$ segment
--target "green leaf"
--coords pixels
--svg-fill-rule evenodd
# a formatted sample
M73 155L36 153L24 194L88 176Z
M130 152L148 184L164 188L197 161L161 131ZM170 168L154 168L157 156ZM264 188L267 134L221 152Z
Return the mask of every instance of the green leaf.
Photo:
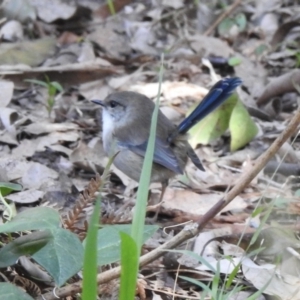
M47 102L48 106L48 109L51 111L55 103L55 101L53 97L49 97L51 98L48 98Z
M84 252L83 278L83 287L82 300L93 300L97 298L97 261L97 242L98 230L100 221L101 193L99 193L96 202L91 219L88 230L86 241L86 246ZM118 152L110 157L102 175L101 185L100 183L99 191L102 191L107 178L109 173L110 168Z
M54 228L60 226L60 217L59 213L55 210L51 208L47 207L34 207L36 208L31 208L24 211L20 213L14 218L10 221L0 226L0 233L6 233L19 231L32 230L40 230Z
M264 208L261 206L256 208L255 208L251 215L251 218L254 218L263 212Z
M230 147L231 151L235 151L249 143L258 133L258 129L256 125L250 116L248 112L242 103L242 102L238 101L232 112L229 124L229 127L231 135L231 143Z
M240 57L231 57L230 59L229 57L228 64L233 67L241 64L242 62L242 58Z
M135 241L137 245L139 254L143 243L144 229L146 210L147 203L148 197L148 192L151 179L152 170L154 154L157 124L158 115L159 111L159 105L161 92L161 88L163 77L163 71L164 55L162 52L161 57L161 61L159 73L159 81L157 97L151 120L150 133L144 160L137 193L137 199L133 217L131 235ZM138 272L138 270L135 271Z
M238 13L235 17L235 22L238 26L240 31L241 32L245 30L247 25L247 19L244 13Z
M51 231L53 235L53 239L44 247L33 255L32 258L44 268L54 279L55 283L59 286L63 285L67 280L78 272L82 268L83 256L83 247L79 239L76 235L69 231L61 228L52 228Z
M63 88L61 84L55 81L53 81L50 83L51 85L52 86L57 90L55 91L63 92Z
M0 182L0 191L3 197L4 196L5 196L9 194L14 191L21 191L23 187L21 186L23 185L7 182Z
M48 88L49 84L43 81L34 79L26 79L23 81L28 82L38 85L42 86L46 88Z
M199 280L185 276L181 276L180 274L179 278L181 278L189 282L190 282L195 285L200 287L201 288L206 292L207 296L208 296L212 295L212 291L208 286L207 284L203 283Z
M54 97L56 94L56 88L50 83L48 86L48 92L49 98L54 98Z
M220 137L228 128L231 114L236 104L238 99L236 94L233 94L217 109L210 114L202 120L189 130L190 137L189 141L192 147L196 147L198 143L199 144L207 144L212 141ZM189 113L194 109L192 108Z
M29 255L33 254L39 250L47 244L53 237L51 232L48 230L46 231L39 231L17 238L13 241L1 248L0 253L0 268L3 268L15 264L19 257L23 255Z
M98 267L100 266L116 262L120 260L120 245L121 241L119 232L123 232L129 234L130 234L131 230L131 225L118 225L108 226L103 228L98 231L97 246ZM153 234L159 227L155 225L146 225L143 232L143 241L145 241L153 235Z
M226 288L229 289L231 285L232 285L234 280L237 276L237 274L240 270L241 263L238 263L234 268L232 272L229 274L226 284ZM229 261L234 264L233 261L228 258Z
M89 225L88 231L86 239L86 245L84 253L83 278L83 286L82 299L84 300L97 299L97 268L98 270L97 263L97 240L98 228L100 213L100 201L97 199Z
M110 14L113 15L111 16L116 15L116 13L113 0L108 0L106 1L109 8Z
M21 289L14 285L10 283L7 283L4 282L0 283L0 290L1 300L32 300L34 299L27 294Z
M223 36L227 36L229 33L232 27L235 26L235 23L233 19L229 18L225 18L218 26L218 31L219 35Z
M268 44L261 44L255 48L255 52L254 50L256 56L260 56L264 53L268 51L269 51L269 49L267 45Z
M137 275L136 270L138 270L138 258L139 258L137 245L133 238L129 235L123 232L120 232L121 242L121 283L120 288L119 299L122 300L134 299L136 287Z

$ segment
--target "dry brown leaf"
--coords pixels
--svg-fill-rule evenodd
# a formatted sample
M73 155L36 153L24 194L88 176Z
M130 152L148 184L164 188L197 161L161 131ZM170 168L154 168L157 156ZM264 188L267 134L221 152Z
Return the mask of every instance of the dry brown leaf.
M300 281L298 276L293 276L279 271L276 265L270 264L265 264L260 266L254 263L250 258L244 257L242 261L242 266L243 274L247 280L253 284L258 290L264 288L264 294L276 296L283 300L300 299L300 292L299 287ZM299 259L298 262L299 265Z
M20 22L19 22L15 20L10 20L1 27L0 32L0 38L6 41L14 42L18 41L23 40L23 28Z
M58 177L58 173L55 171L39 163L34 162L30 162L28 166L27 165L27 170L23 172L21 182L24 188L33 189L37 189L41 188L41 186L46 184L47 186L51 185L54 180L59 178Z
M167 188L164 196L162 205L163 209L168 211L177 210L188 213L200 215L204 214L223 197L223 194L212 193L210 194L198 194L189 190L178 190ZM221 211L222 212L234 210L242 210L247 207L247 203L240 197L236 197L232 202Z
M166 81L161 84L161 92L167 100L171 101L175 99L188 97L192 97L200 100L206 95L208 91L206 88L193 84L185 82L173 81ZM141 93L145 95L150 98L156 98L159 83L139 83L141 84L132 85L129 90Z
M38 17L42 20L48 23L50 23L60 19L66 20L71 18L75 13L77 9L77 2L74 0L66 0L68 1L62 0L43 1L35 0L29 0L32 6L34 6L37 12Z
M1 92L0 97L0 107L6 107L10 102L12 98L13 94L14 86L13 82L9 81L0 80L0 88Z
M30 166L30 163L23 159L16 160L15 157L6 155L8 156L2 157L0 159L0 180L3 181L14 181L20 179Z
M33 123L25 127L24 130L26 132L37 135L42 134L60 131L60 132L64 132L68 131L77 130L79 126L73 123L54 123L42 122L40 123Z
M22 203L24 204L33 203L37 201L43 197L44 193L45 192L37 190L34 188L28 190L16 193L11 194L6 196L6 200L7 199L16 203Z
M190 36L189 39L191 43L191 47L196 53L200 53L204 56L208 56L212 55L228 58L235 53L233 50L227 43L223 41L218 38L201 35L193 35L195 36Z
M56 46L56 42L55 38L51 37L47 37L42 39L32 41L28 41L11 44L6 44L2 43L0 46L0 65L8 65L10 66L15 65L22 64L30 66L37 66L41 64L46 58L54 54Z

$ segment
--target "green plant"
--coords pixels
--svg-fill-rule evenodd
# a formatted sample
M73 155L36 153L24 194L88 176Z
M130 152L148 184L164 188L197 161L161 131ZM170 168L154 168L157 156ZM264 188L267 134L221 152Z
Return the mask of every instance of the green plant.
M34 79L28 79L24 81L28 82L42 86L46 88L48 92L48 95L46 107L48 112L49 118L50 118L55 102L55 97L58 91L59 92L63 92L63 89L59 82L54 81L50 81L48 77L46 75L45 77L45 81L38 80Z
M143 241L143 237L146 208L148 197L148 192L152 168L152 164L154 155L155 138L156 134L157 120L159 108L159 103L161 91L161 86L163 75L163 68L164 54L161 55L161 63L159 77L159 86L157 99L151 122L150 134L143 166L138 188L136 205L135 207L132 225L131 237L122 235L122 243L126 243L126 245L122 245L122 251L126 252L123 253L121 263L122 270L125 269L127 273L121 272L120 300L125 300L134 299L134 295L138 271L138 261ZM134 254L129 263L126 253L132 251Z
M113 0L107 0L107 4L111 15L116 15L116 11L115 9Z
M0 200L2 203L6 208L8 215L7 220L11 220L14 215L13 209L12 208L6 201L4 197L9 194L15 191L20 191L22 190L22 186L19 184L12 183L6 182L0 182Z

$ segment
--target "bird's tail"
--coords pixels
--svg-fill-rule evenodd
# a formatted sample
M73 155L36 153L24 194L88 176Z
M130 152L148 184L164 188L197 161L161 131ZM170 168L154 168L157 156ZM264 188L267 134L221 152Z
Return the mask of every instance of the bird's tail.
M214 110L220 105L234 92L235 88L241 84L242 80L237 77L232 78L225 78L219 81L212 87L208 93L203 99L199 105L194 109L192 113L181 122L177 127L174 133L169 137L169 141L171 141L179 134L183 134L187 132L191 128L202 119Z

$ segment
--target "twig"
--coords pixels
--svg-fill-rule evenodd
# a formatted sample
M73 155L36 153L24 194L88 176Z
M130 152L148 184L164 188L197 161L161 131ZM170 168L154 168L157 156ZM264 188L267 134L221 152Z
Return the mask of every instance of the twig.
M232 189L228 193L228 194L215 205L202 217L198 221L198 225L192 228L183 230L173 238L154 250L144 255L140 259L140 265L141 267L153 261L163 255L166 250L174 248L188 239L197 235L211 219L227 205L238 195L242 192L245 187L255 178L267 163L275 154L289 137L294 133L297 128L297 126L300 122L300 110L298 110L286 128L281 134L273 143L268 150L257 159L254 166L246 173L243 174ZM59 297L66 297L81 292L82 286L82 281L80 281L55 290L55 294ZM120 276L121 268L120 266L117 267L102 273L97 276L97 280L98 284L102 284ZM51 291L38 298L40 300L53 300L57 299Z
M225 12L220 15L217 19L204 33L205 36L207 36L211 34L212 32L219 24L224 19L229 15L230 15L235 8L240 5L241 1L242 0L236 0Z

